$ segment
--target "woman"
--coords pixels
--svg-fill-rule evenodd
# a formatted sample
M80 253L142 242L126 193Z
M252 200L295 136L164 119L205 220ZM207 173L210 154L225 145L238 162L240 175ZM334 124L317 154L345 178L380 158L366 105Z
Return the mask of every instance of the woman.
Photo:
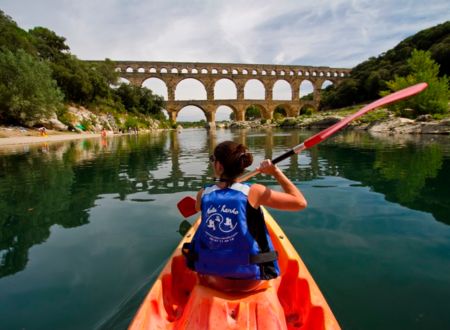
M245 168L252 164L253 158L244 145L230 141L226 141L218 144L210 158L218 182L202 189L197 193L196 210L202 212L202 218L201 223L188 247L184 247L184 253L187 258L188 266L198 272L202 284L224 291L249 291L263 288L266 280L277 277L279 273L276 250L274 251L264 220L260 206L266 206L278 209L294 211L304 209L307 205L305 198L293 183L269 160L264 160L258 168L258 172L273 176L281 186L284 192L274 191L260 184L254 184L250 185L237 182L238 177L243 173Z

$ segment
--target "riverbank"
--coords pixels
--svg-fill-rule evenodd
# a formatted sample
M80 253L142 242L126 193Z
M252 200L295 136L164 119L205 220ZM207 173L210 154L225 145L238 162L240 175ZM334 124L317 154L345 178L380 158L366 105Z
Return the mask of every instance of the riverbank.
M39 131L35 129L29 129L22 127L0 127L0 146L6 146L26 144L32 144L46 142L53 142L71 140L78 139L93 138L97 138L101 136L101 134L93 133L85 133L65 132L61 132L53 130L47 130L47 136L41 136Z

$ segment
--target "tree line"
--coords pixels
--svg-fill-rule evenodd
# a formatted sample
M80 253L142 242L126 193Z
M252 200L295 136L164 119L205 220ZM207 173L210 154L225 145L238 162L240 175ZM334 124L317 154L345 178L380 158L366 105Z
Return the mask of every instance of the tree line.
M101 63L90 63L79 60L75 55L71 54L65 38L44 27L36 27L27 31L20 28L13 19L0 10L0 123L27 124L54 113L63 118L66 110L65 104L73 104L82 105L92 109L116 113L128 113L137 116L150 116L157 119L164 119L162 111L164 104L163 98L154 94L147 88L122 84L118 85L119 77L114 62L108 59Z

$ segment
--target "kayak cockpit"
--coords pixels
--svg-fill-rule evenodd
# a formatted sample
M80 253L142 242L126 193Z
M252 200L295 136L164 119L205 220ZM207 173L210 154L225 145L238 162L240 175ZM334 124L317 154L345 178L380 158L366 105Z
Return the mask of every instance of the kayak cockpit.
M266 213L266 222L274 247L278 251L281 276L275 279L269 280L267 288L249 293L224 293L199 284L198 274L188 268L184 258L181 254L181 246L193 235L196 225L192 228L181 242L150 291L131 324L129 329L314 329L341 329L326 301L300 257L282 231L270 215Z

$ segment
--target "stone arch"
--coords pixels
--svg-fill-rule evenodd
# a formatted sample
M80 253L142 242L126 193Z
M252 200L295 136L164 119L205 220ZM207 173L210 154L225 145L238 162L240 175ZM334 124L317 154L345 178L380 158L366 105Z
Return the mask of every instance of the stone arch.
M280 114L284 117L296 117L298 114L298 110L296 109L291 105L287 103L279 103L281 104L277 104L273 112L273 118L276 119L281 119L276 117L280 117L276 114Z
M138 73L145 73L145 69L143 67L139 67L137 70Z
M134 71L134 69L133 68L129 66L129 67L126 68L126 72L129 73L133 73Z
M166 84L164 80L158 78L152 77L147 79L143 82L142 86L147 88L151 90L154 94L162 96L164 100L168 100L168 89Z
M168 69L164 67L160 69L160 73L168 73Z
M309 114L313 112L317 111L317 110L312 104L308 103L306 103L300 107L299 115Z
M222 121L227 120L225 121L231 120L231 116L233 113L233 118L237 118L237 109L231 105L227 104L222 104L224 105L219 105L215 111L215 121Z
M321 85L321 89L324 90L322 89L326 89L330 86L334 85L334 82L328 79L324 81L323 82Z
M273 100L292 100L292 89L291 85L288 81L281 79L275 82L273 86L272 97Z
M208 74L208 70L206 68L202 68L204 69L201 69L200 73L201 71L201 74Z
M117 81L117 85L113 86L115 87L119 87L122 84L129 84L131 83L130 80L127 79L122 77L119 77Z
M205 87L203 83L197 79L191 78L187 78L182 80L176 85L175 92L175 100L207 100L207 92Z
M169 71L172 73L178 74L176 73L178 73L178 69L177 68L173 68Z
M270 114L265 107L259 104L251 104L246 108L244 113L245 119L246 120L257 120L262 118L266 119L270 119ZM257 113L254 112L255 108L259 112Z
M264 85L260 80L256 79L250 79L248 80L247 80L244 86L244 99L248 99L250 100L254 99L263 100L265 99L265 89Z
M237 99L237 88L235 83L232 79L223 78L215 82L214 87L214 99L218 100L223 99Z
M314 93L314 84L309 80L306 79L301 82L300 87L299 93L300 99L304 99L305 97L310 98Z
M201 106L194 104L187 104L181 108L176 111L176 121L179 122L190 122L203 120L207 121L207 113ZM204 117L202 119L198 119L200 115Z
M169 112L165 109L163 108L161 112L162 112L163 116L167 119L171 119L170 118Z

